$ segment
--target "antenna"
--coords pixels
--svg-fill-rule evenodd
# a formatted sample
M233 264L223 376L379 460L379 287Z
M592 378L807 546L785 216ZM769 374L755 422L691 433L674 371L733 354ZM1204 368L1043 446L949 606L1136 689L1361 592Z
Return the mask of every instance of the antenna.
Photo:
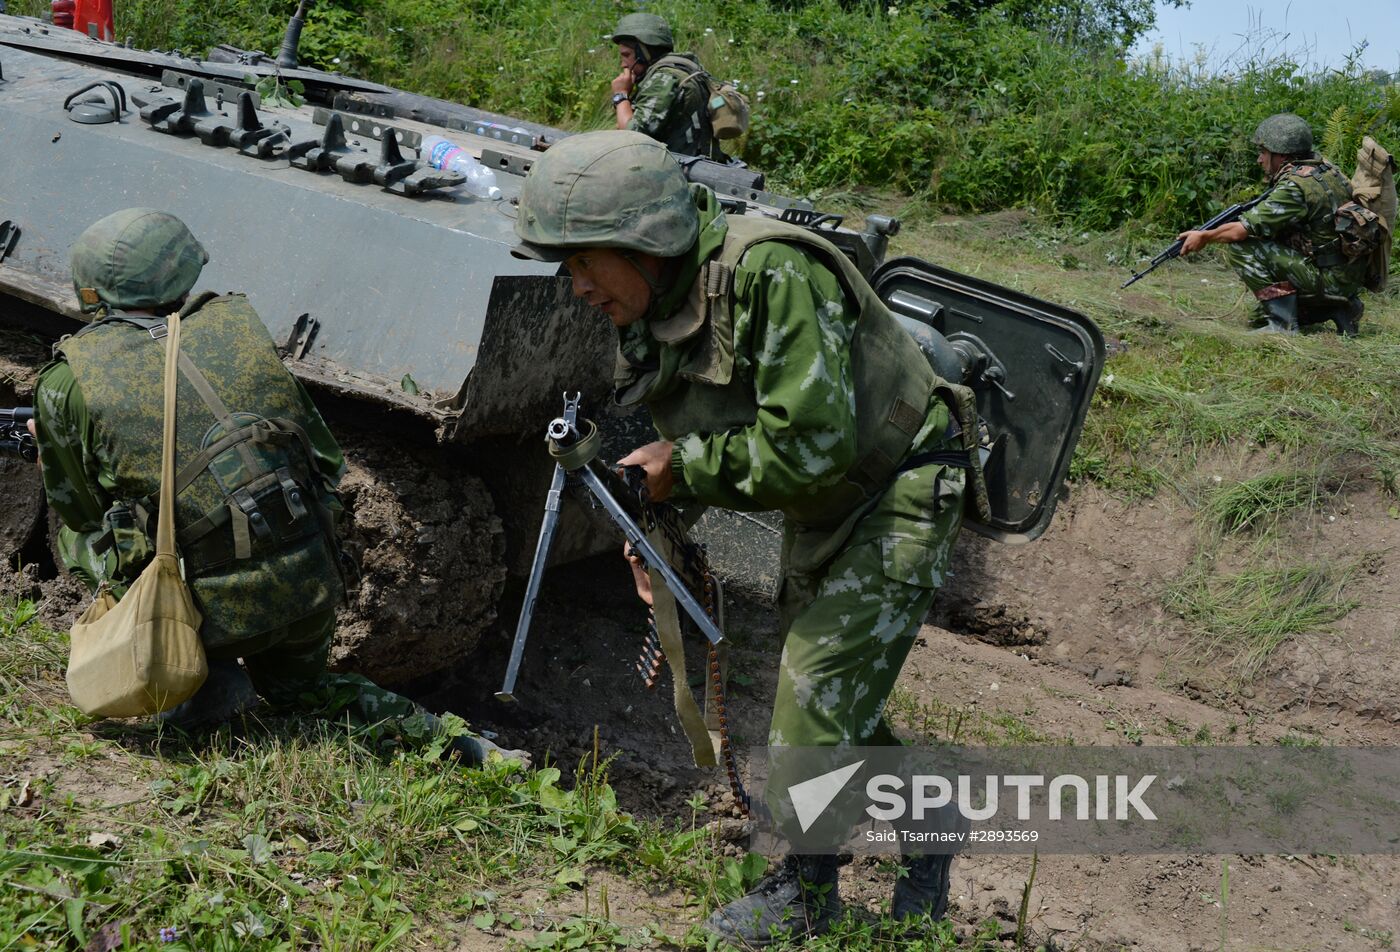
M279 68L294 69L298 67L297 50L306 15L311 5L311 0L299 0L298 8L289 20L279 54L276 59L276 63Z

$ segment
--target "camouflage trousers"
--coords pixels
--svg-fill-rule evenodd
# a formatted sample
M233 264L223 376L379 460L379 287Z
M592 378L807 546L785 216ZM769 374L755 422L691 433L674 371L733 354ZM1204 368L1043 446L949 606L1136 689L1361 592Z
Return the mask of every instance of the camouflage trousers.
M1349 263L1332 267L1320 268L1299 251L1282 243L1258 238L1248 238L1225 246L1226 261L1239 275L1247 287L1258 298L1257 313L1263 317L1263 300L1296 292L1299 298L1301 322L1310 323L1306 313L1309 309L1321 311L1359 293L1364 278L1365 262Z
M886 746L899 744L883 715L886 702L946 571L961 520L961 492L946 497L923 538L888 536L854 542L842 548L821 572L808 575L785 574L779 604L785 634L768 744L798 747L865 745Z
M423 708L411 700L380 687L361 675L329 672L327 662L335 625L335 613L329 611L319 613L280 629L281 638L260 652L249 653L244 649L219 652L223 657L239 655L257 693L275 710L311 713L330 719L347 720L376 740L399 734L405 720L415 717L433 719Z
M895 746L899 743L883 714L885 705L935 595L935 589L889 577L881 539L853 545L840 553L823 578L790 576L785 579L780 608L790 618L781 652L779 678L769 730L769 745L775 747ZM780 792L801 778L787 777L776 762L769 789ZM779 823L792 822L783 803L769 803Z
M768 740L770 747L900 746L885 716L885 706L948 567L962 519L962 485L933 466L901 475L903 483L886 494L907 516L910 502L923 496L919 521L873 537L858 522L850 540L820 571L807 574L786 571L778 602L785 636ZM807 777L791 776L780 756L765 783L765 805L778 829L794 840L800 835L789 801L781 792ZM834 842L844 839L845 831L820 825L800 833Z

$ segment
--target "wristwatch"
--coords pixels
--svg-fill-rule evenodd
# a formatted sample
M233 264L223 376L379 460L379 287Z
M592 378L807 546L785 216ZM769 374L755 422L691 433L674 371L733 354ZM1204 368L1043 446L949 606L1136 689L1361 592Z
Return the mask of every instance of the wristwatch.
M612 95L612 103L615 108L620 104L624 102L630 102L630 97L628 93L617 92Z

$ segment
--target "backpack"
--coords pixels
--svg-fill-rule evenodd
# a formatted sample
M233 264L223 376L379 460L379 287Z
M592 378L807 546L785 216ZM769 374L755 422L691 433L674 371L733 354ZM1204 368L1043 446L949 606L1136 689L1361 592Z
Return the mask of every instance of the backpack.
M1397 208L1397 195L1395 181L1395 158L1368 135L1357 152L1357 168L1351 180L1354 199L1338 209L1336 222L1343 253L1354 259L1369 254L1369 265L1365 279L1366 287L1374 291L1383 290L1387 280ZM1356 249L1355 254L1348 250L1349 245Z
M180 375L198 398L179 402L179 468L172 487L177 507L176 540L182 567L204 620L199 633L209 651L243 643L343 602L345 589L332 510L340 504L317 470L315 451L297 413L301 394L277 358L260 319L241 297L202 295L185 307L187 348L181 348ZM121 397L114 383L157 361L159 350L147 353L166 333L166 319L115 312L62 342L61 348L79 380L94 382L86 392L90 412L112 432L140 433L142 400ZM130 494L116 499L103 518L103 533L93 544L112 557L113 579L122 583L134 578L152 557L155 497ZM94 378L105 365L124 368L99 389ZM129 454L132 480L148 476ZM216 391L206 374L225 383ZM227 349L226 360L209 356Z
M734 84L714 79L689 57L677 54L668 54L655 62L651 68L670 68L686 73L680 84L696 83L704 95L706 111L714 137L721 140L738 138L748 131L750 120L750 106L746 97L742 95Z

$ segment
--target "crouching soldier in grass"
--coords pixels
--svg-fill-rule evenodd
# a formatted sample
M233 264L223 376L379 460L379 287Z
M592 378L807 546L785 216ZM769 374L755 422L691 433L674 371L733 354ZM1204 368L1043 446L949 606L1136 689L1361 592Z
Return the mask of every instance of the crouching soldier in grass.
M159 716L166 724L188 730L214 726L265 700L272 709L312 709L329 717L347 717L376 736L403 732L406 721L431 734L438 720L416 704L355 674L331 674L326 668L337 608L345 598L334 526L341 509L335 490L345 467L341 450L301 384L285 369L261 320L243 296L188 295L208 260L207 252L179 219L157 210L136 208L110 214L87 229L71 249L71 271L81 308L96 316L90 325L58 344L56 359L41 371L35 394L35 430L48 500L63 522L58 541L64 566L94 590L104 585L119 599L152 558L162 447L164 336L166 315L179 311L183 328L177 408L176 544L203 622L200 634L209 663L209 678L193 698ZM483 739L459 736L452 745L466 763L479 763L496 747Z
M883 716L884 705L946 571L962 517L963 472L936 464L918 465L920 455L949 447L950 413L934 392L935 379L926 359L839 250L805 230L766 219L727 217L709 188L687 185L679 166L658 143L634 132L610 131L568 137L539 159L522 186L516 255L565 264L577 295L602 311L616 328L619 352L616 398L624 405L646 404L661 439L638 448L620 462L644 467L651 497L746 511L781 510L785 517L780 613L784 640L768 742L773 746L810 747L899 744ZM706 928L737 945L754 945L821 932L840 909L836 855L792 855L752 893L714 912ZM951 856L908 857L894 890L894 916L944 915Z
M1182 254L1190 255L1210 243L1227 243L1226 259L1258 301L1258 316L1265 322L1260 332L1296 334L1301 325L1332 322L1343 336L1356 336L1364 306L1358 294L1365 283L1369 252L1349 254L1346 235L1338 227L1338 209L1353 199L1350 182L1340 170L1314 153L1312 131L1306 120L1285 112L1268 118L1259 125L1252 142L1259 148L1258 163L1269 178L1269 191L1260 203L1236 220L1206 231L1187 231L1178 236L1183 241ZM1368 227L1361 219L1342 222L1354 230Z

